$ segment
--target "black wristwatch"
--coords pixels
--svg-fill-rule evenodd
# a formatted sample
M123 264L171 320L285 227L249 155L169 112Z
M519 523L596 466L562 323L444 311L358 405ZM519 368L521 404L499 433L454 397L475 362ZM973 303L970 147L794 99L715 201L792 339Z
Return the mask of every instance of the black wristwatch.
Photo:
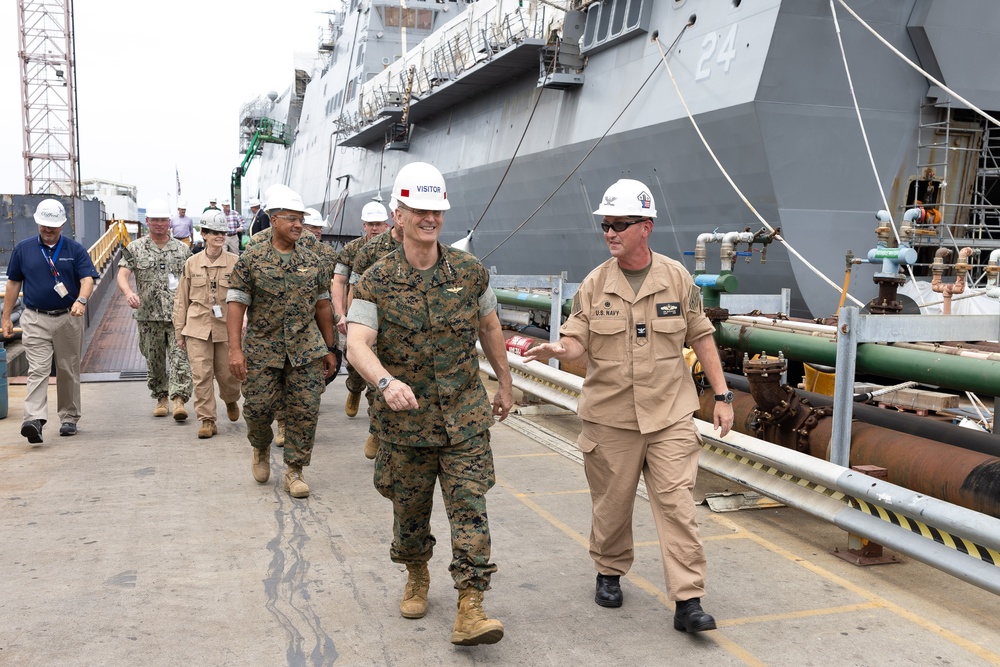
M715 402L723 402L729 404L733 403L734 397L734 393L730 390L722 394L718 394L714 395Z
M334 353L337 351L337 347L332 345L331 346L327 346L328 352Z
M390 375L382 378L378 380L377 384L377 388L379 392L383 392L387 388L391 382L397 379Z

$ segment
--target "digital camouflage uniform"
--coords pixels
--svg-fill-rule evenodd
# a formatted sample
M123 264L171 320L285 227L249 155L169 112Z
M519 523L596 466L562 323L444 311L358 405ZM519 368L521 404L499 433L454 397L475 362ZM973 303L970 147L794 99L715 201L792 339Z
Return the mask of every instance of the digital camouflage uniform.
M335 273L347 277L349 286L354 262L358 253L363 246L367 244L368 240L364 235L345 244L338 256ZM365 381L350 364L348 359L348 375L345 383L349 393L360 394L367 386Z
M227 300L247 304L247 327L242 346L247 365L247 379L243 386L245 420L251 445L261 451L270 445L273 434L270 427L280 406L286 421L284 460L288 465L305 466L310 464L321 395L325 387L323 359L328 351L315 319L315 304L321 298L329 298L330 273L325 269L318 254L297 243L286 265L271 244L258 242L248 246L233 269Z
M349 277L349 285L354 286L369 268L377 261L397 249L402 247L402 243L392 236L392 227L388 230L378 235L358 250L354 259ZM375 390L374 385L367 385L366 397L370 413L374 404ZM370 423L370 432L375 433L374 425Z
M161 250L150 237L143 237L124 247L120 267L128 269L133 273L140 305L132 314L137 321L140 351L147 361L147 384L154 399L180 397L186 403L193 391L192 374L186 352L178 347L172 320L176 287L183 272L184 264L191 253L187 246L175 239L169 239Z
M374 481L377 490L394 503L394 537L390 552L392 561L409 565L427 562L431 557L435 540L429 529L435 481L439 478L450 523L453 555L450 569L457 588L489 589L490 576L497 568L490 561L491 542L484 495L496 482L488 428L493 424L491 404L479 378L476 345L481 317L497 307L486 270L473 255L438 244L440 258L429 281L409 265L401 249L376 262L357 284L348 320L376 328L380 362L391 374L410 386L420 405L416 410L393 412L378 393L371 418L382 443L376 459Z

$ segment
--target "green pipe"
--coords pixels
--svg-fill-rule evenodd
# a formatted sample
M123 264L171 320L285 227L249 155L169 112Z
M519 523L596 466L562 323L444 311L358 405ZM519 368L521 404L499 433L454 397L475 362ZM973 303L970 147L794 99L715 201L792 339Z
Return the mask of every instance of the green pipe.
M551 297L544 295L512 290L493 288L493 290L499 303L503 305L522 307L547 312L551 312ZM571 314L572 310L572 300L565 300L562 305L562 313L567 316Z
M898 348L872 343L864 343L857 346L856 373L878 375L992 396L1000 396L1000 362ZM831 339L722 323L718 326L715 338L718 346L732 348L753 355L763 352L776 356L780 350L787 359L831 366L836 366L837 342Z

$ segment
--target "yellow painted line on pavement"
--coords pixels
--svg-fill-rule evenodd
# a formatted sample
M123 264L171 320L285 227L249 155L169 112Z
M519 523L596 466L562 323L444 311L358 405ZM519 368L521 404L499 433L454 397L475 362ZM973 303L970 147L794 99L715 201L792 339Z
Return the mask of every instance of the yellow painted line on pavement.
M497 485L516 498L541 517L550 523L567 536L584 548L589 550L589 539L557 518L550 512L544 509L528 497L511 486L505 479L497 475L496 480ZM700 634L707 640L715 642L718 646L751 667L766 667L766 663L760 660L741 646L726 636L719 630ZM628 581L659 601L669 611L673 613L674 605L663 591L645 578L630 572L624 576Z
M882 606L873 600L868 602L832 607L810 609L781 613L730 619L718 621L719 627L728 627L760 623L768 623L776 621L807 618L834 614L855 613L859 611L878 608Z
M944 627L908 610L805 559L736 524L728 518L712 513L711 518L718 523L745 536L762 547L867 600L875 607L884 609L899 616L992 664L1000 666L1000 654L990 651Z
M563 495L590 494L590 489L576 489L574 490L555 491L545 492L519 492L515 494L518 498L531 497L539 497Z

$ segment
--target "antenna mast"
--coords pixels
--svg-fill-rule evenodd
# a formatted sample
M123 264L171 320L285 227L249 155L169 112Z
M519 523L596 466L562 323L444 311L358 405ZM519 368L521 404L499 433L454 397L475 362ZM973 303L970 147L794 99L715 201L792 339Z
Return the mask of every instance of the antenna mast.
M30 194L48 194L78 197L80 193L78 134L76 113L75 62L75 44L73 34L73 0L18 0L19 57L21 64L21 97L23 117L23 152L25 168L25 193Z

